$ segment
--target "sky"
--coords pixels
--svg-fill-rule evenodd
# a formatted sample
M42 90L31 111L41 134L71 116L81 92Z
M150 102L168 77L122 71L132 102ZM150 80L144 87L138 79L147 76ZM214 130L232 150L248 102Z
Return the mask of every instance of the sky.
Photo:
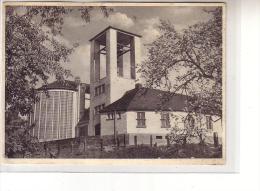
M203 10L206 9L212 9L212 7L196 7L192 6L186 7L132 7L123 6L125 7L110 7L114 9L114 11L108 18L104 17L100 9L94 9L91 13L91 19L89 23L84 22L79 13L80 12L74 11L65 16L62 32L62 36L56 36L56 38L70 48L73 44L78 43L79 45L70 56L68 62L64 64L64 67L70 69L74 77L72 79L76 76L80 77L82 82L89 83L90 71L89 62L90 64L90 45L89 40L94 36L109 26L116 27L131 32L142 35L141 42L142 47L141 58L142 60L146 58L147 49L144 45L152 42L161 35L158 26L161 20L168 20L175 26L176 30L180 31L195 23L207 21L211 16Z

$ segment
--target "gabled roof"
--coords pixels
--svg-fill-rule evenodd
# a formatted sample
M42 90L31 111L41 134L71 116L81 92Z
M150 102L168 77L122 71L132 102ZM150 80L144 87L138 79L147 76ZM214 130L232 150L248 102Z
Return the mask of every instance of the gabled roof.
M55 81L47 85L45 85L39 88L38 90L52 90L57 89L68 90L77 91L77 83L74 81L66 80L62 80L64 81ZM86 88L85 92L88 93L90 92L90 88L89 84L86 84Z
M148 88L136 87L136 88L128 91L118 100L107 106L102 110L99 112L102 113L117 111L154 111L158 110L169 111L185 111L187 96L179 94L173 94L169 92Z

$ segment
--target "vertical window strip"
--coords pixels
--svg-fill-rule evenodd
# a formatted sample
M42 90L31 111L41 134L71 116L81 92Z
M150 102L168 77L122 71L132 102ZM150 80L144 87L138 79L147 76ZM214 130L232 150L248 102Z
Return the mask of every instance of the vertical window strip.
M41 109L41 113L40 128L40 135L39 139L42 140L44 140L45 127L46 111L46 99L45 94L44 92L42 96Z
M70 93L70 115L71 113L70 122L70 129L69 133L71 134L69 134L71 138L72 136L72 129L74 128L73 125L72 121L73 119L73 93Z
M54 120L54 126L53 124L54 129L54 131L53 129L54 134L53 138L57 139L58 137L58 133L57 128L58 130L58 125L59 109L59 102L58 97L59 99L59 94L56 90L54 93L54 117L55 115Z
M55 104L54 100L55 96L55 92L52 92L52 99L53 97L52 102L52 106L53 104L52 111L52 122L51 127L52 125L51 130L51 134L50 138L53 139L54 139L54 119L55 115L54 110L54 102Z
M38 138L38 131L39 123L38 125L39 121L39 113L40 111L39 110L40 102L36 102L35 118L34 123L35 126L34 127L35 131L34 129L34 136Z
M33 123L35 124L36 113L36 109L37 101L34 105L33 119ZM33 128L33 134L31 135L35 136L35 125Z
M60 136L60 101L61 97L60 93L61 93L59 90L58 95L59 93L58 100L58 116L57 131L57 137L59 140Z
M45 114L44 125L44 131L43 138L45 141L46 137L46 127L48 119L47 120L47 115L48 111L47 113L48 107L48 101L47 96L45 100L46 100L45 110Z
M69 122L68 120L69 126L68 135L71 139L72 135L72 127L73 129L72 122L72 116L73 118L72 111L72 94L70 91L68 100L69 106L68 104L69 112L69 118L68 116Z
M52 133L53 135L52 129L53 113L53 92L49 91L49 96L47 100L47 113L46 117L47 121L46 126L46 132L45 139L50 140L52 140Z
M37 136L39 140L40 138L40 129L41 115L41 109L42 95L42 91L40 94L40 101L39 114L39 119L38 117L39 122L38 125L39 123L38 129L38 133L37 131L38 134Z
M64 91L62 91L62 97L61 102L62 100L61 104L62 103L61 105L62 117L61 134L61 138L65 138L65 129L66 131L65 121L66 111L65 106L66 108L65 103L65 95L66 95Z
M68 121L67 123L69 117L68 116L68 92L66 92L66 123L65 134L65 138L67 138L68 125Z

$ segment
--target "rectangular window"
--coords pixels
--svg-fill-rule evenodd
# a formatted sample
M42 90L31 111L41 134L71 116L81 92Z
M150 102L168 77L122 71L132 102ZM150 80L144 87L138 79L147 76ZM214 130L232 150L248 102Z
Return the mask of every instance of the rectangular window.
M164 128L170 128L170 117L169 113L163 112L161 114L161 124L162 122L161 127Z
M146 122L145 116L145 112L137 112L137 128L145 128L146 127L145 120Z
M96 86L95 91L95 96L98 96L98 88Z
M95 115L99 114L98 113L98 106L96 106L95 109Z
M108 113L107 116L108 117L107 120L113 120L114 118L114 113Z
M101 104L103 105L99 105L95 107L95 115L98 115L100 110L102 110L105 106L105 104Z
M101 87L101 93L105 93L105 86L104 83Z
M115 115L114 113L107 113L107 120L113 120ZM116 113L117 120L121 119L121 113L117 112L119 113Z
M206 116L206 123L207 129L213 129L212 119L211 116Z
M162 139L162 136L156 136L156 139Z
M101 85L96 87L95 90L95 96L101 95L101 94L105 93L105 84L103 84Z
M117 114L117 119L121 119L121 113L119 111Z

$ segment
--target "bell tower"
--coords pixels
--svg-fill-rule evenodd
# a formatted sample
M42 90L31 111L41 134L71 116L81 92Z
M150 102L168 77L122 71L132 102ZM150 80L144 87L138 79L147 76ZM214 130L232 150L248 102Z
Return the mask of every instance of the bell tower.
M88 136L100 135L100 128L101 128L99 111L108 105L117 100L127 91L135 87L136 73L136 65L140 63L140 40L141 36L109 26L109 27L91 39L90 40L91 44L90 77L90 120L88 132Z

